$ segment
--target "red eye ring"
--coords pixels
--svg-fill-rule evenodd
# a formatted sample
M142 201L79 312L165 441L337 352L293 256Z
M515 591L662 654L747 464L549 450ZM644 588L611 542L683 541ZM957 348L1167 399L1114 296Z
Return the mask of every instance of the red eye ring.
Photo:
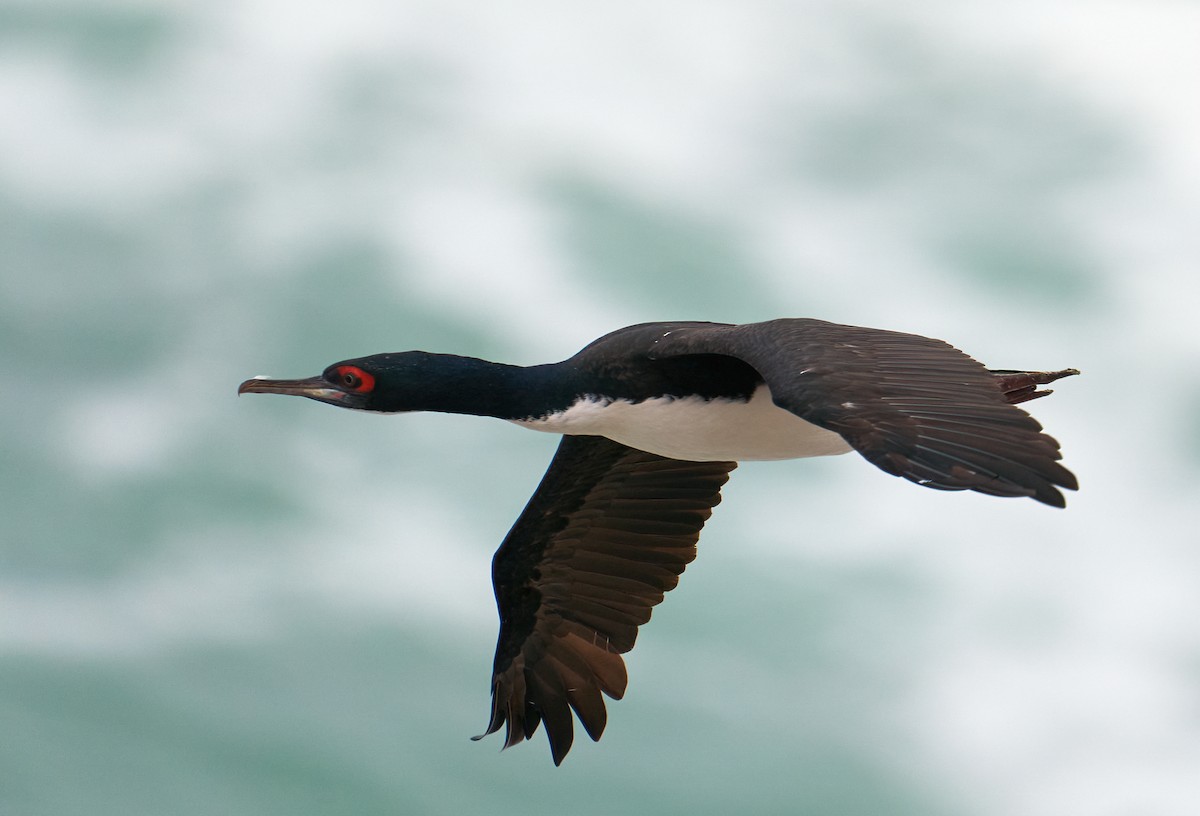
M340 386L357 393L369 393L375 388L375 377L357 366L343 365L336 368L337 381Z

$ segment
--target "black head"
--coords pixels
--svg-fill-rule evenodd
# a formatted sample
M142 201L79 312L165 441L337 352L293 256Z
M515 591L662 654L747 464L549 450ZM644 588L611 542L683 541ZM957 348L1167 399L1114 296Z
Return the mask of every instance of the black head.
M268 393L301 396L341 407L382 412L433 411L500 415L493 412L495 396L505 392L502 371L514 368L465 357L416 351L378 354L339 362L329 366L320 376L298 380L249 379L239 386L238 393Z
M383 412L395 412L419 409L413 397L421 392L428 368L426 358L434 356L421 352L404 352L380 354L338 362L328 366L320 376L296 380L257 378L247 380L239 386L238 393L268 393L300 396L342 407Z

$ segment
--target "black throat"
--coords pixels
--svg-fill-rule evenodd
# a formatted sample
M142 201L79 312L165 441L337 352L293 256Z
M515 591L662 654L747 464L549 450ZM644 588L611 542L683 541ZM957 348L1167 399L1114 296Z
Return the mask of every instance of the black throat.
M643 336L653 328L648 326L618 332L592 344L563 362L525 367L498 363L471 357L415 351L364 358L378 374L374 409L385 411L430 411L494 417L509 420L539 418L567 409L579 399L642 401L661 397L748 400L763 380L755 369L734 357L717 354L697 354L655 359L645 350L651 345Z
M415 351L376 356L374 368L378 373L375 401L378 410L394 412L427 411L516 419L538 416L564 408L572 402L577 389L572 372L561 363L526 367L498 363L471 357Z

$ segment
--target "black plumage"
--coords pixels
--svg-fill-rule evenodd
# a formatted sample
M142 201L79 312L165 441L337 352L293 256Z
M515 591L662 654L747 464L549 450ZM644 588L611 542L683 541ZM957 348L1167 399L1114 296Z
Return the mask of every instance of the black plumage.
M608 720L603 695L619 700L628 685L622 654L632 649L639 629L695 556L698 536L739 458L784 458L854 450L884 471L927 487L1033 499L1059 508L1066 504L1061 489L1078 489L1074 475L1060 464L1059 444L1018 404L1051 393L1038 387L1078 371L991 371L945 342L916 335L802 319L785 319L742 325L688 322L640 324L605 335L563 362L524 368L426 351L383 354L335 363L318 377L301 380L248 379L238 392L294 394L345 407L388 412L427 410L492 416L564 435L548 471L493 558L493 580L500 623L492 682L492 709L485 736L505 727L505 748L527 739L544 723L556 765L572 746L575 717L596 741ZM665 455L665 449L697 452L694 456Z
M656 456L598 436L564 436L543 480L493 559L493 581L501 622L492 682L493 708L486 735L507 724L505 748L531 736L543 719L556 765L572 745L573 727L567 707L572 708L594 741L603 733L607 716L600 692L619 700L628 682L620 655L632 649L638 630L695 556L698 534L717 503L734 462L686 462Z

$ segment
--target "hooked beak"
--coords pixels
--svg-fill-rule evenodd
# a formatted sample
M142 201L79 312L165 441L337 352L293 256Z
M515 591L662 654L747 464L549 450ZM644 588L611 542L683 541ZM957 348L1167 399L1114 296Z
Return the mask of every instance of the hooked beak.
M353 407L353 398L359 395L343 391L319 376L302 379L270 379L263 377L257 377L244 381L238 388L238 394L255 393L278 394L300 396L323 402L346 407Z

